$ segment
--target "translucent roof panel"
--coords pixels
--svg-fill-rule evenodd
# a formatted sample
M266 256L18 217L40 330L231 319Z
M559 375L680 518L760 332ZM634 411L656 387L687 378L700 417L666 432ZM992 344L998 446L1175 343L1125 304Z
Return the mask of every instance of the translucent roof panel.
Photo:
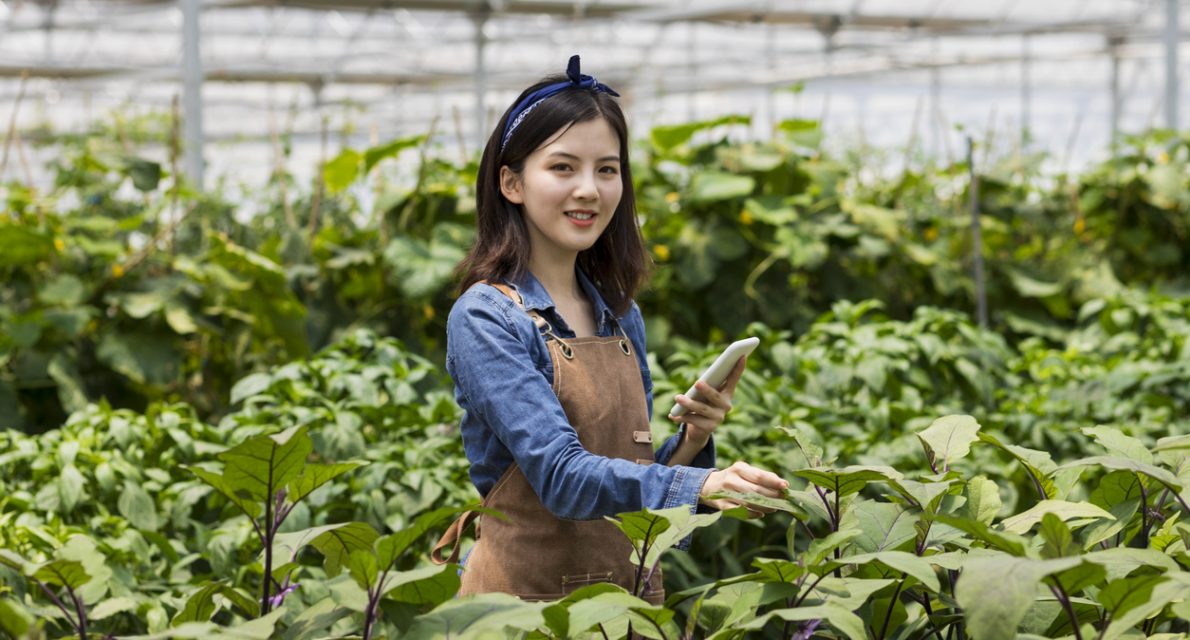
M974 4L933 0L678 1L530 0L208 0L200 5L205 155L213 173L263 180L271 169L274 133L293 132L292 170L309 176L322 154L322 127L327 121L331 151L431 130L451 153L474 151L518 91L545 73L561 72L570 53L581 53L585 70L620 90L637 135L654 125L742 112L755 118L750 135L767 136L773 123L786 118L821 118L832 142L897 147L917 139L925 151L954 154L964 133L1020 145L1022 126L1031 132L1025 143L1078 165L1106 152L1114 121L1126 132L1164 124L1167 0L991 0ZM177 1L0 0L0 103L12 108L27 73L17 124L24 131L46 122L57 132L80 131L114 111L166 113L181 90L182 12ZM1190 6L1182 0L1179 40L1187 40ZM1183 98L1179 122L1190 123Z

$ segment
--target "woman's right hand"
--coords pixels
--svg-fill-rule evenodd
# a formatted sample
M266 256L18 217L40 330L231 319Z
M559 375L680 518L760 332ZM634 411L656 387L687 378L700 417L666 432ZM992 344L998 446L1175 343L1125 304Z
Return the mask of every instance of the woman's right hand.
M711 472L700 490L700 503L710 507L722 510L734 508L744 503L728 499L708 499L707 496L726 491L742 493L754 493L773 498L781 498L789 483L773 473L760 469L741 461L737 461L728 468ZM771 511L753 506L749 508L751 517L760 517Z

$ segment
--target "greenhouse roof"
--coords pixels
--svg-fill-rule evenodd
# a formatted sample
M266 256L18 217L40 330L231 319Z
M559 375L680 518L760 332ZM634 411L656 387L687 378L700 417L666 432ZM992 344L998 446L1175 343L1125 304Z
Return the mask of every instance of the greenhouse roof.
M472 151L519 90L545 73L561 72L570 53L582 53L584 69L620 90L637 133L655 124L741 113L753 116L751 135L764 136L774 122L789 118L819 118L833 138L896 147L921 138L923 151L943 154L958 146L956 126L984 137L1037 147L1079 162L1105 149L1114 125L1126 132L1166 124L1169 42L1186 40L1190 29L1166 29L1175 0L998 0L974 4L928 0L685 1L517 0L0 0L0 91L10 112L21 97L16 123L25 130L47 121L55 131L80 131L112 110L168 112L184 85L184 4L199 4L204 154L218 171L230 163L268 166L277 132L292 134L295 161L314 163L322 153L323 121L335 141L356 146L434 129L446 144Z

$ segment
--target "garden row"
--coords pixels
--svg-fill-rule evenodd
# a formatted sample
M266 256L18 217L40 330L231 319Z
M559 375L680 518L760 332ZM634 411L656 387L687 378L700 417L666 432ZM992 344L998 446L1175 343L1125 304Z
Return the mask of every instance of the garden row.
M557 603L526 604L498 596L456 600L457 573L427 563L428 546L454 513L475 500L457 432L459 412L440 367L389 338L358 329L311 358L243 377L230 392L231 412L212 424L186 404L153 404L144 412L87 404L60 428L40 435L0 432L0 629L14 637L78 635L84 617L94 638L152 633L159 637L382 637L473 637L522 631L533 637L618 636L632 630L649 637L732 637L759 631L770 636L916 638L968 633L975 638L1012 638L1018 631L1048 637L1180 632L1190 591L1186 502L1190 497L1190 442L1185 435L1190 407L1190 301L1130 294L1087 302L1062 346L1037 338L1013 344L955 312L923 306L905 321L887 318L880 302L838 303L799 336L757 324L747 330L763 340L737 396L737 409L717 437L721 462L744 458L776 471L795 486L763 522L669 512L623 515L623 529L638 540L646 572L680 538L697 527L692 550L664 555L669 602L656 608L619 589L597 586ZM713 357L714 347L675 339L668 356L651 355L659 407Z
M243 185L246 200L234 201L223 190L195 194L135 151L166 138L149 122L120 124L121 135L64 138L57 142L52 189L10 183L0 226L0 426L38 433L63 424L67 415L105 397L115 407L145 411L152 402L186 402L206 421L226 415L231 385L246 374L310 355L350 328L363 327L400 339L417 353L441 362L446 313L454 297L450 275L472 238L474 163L458 165L439 158L423 135L362 150L346 149L325 167L325 184L299 189L283 170L266 185ZM784 121L768 142L739 142L730 137L745 117L657 128L635 146L634 177L643 229L658 267L642 297L652 348L667 357L681 338L718 344L755 321L799 335L837 301L879 299L890 318L909 321L919 306L974 310L967 167L879 157L870 150L834 155L823 150L820 129L811 121ZM1158 133L1129 140L1113 159L1075 176L1042 175L1040 157L981 159L979 197L992 324L1012 345L1035 336L1059 346L1089 300L1113 297L1132 286L1184 293L1190 262L1190 139ZM391 157L418 153L415 173L400 172ZM905 167L890 176L879 170L890 159Z

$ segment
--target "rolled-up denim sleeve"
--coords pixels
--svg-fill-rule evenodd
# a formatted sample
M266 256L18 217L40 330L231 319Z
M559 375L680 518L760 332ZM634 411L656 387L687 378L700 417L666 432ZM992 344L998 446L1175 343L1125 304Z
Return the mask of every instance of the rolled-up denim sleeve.
M633 341L635 345L645 391L650 422L653 414L654 388L647 360L646 334L643 317L634 301L631 308L624 320L625 331ZM664 441L654 452L654 460L660 464L668 464L685 435L686 424L681 423L677 433ZM689 466L704 469L714 469L716 464L715 447L712 435L705 447L697 453Z
M508 450L545 507L558 518L586 520L647 508L658 509L686 504L694 511L698 501L698 493L710 470L657 464L643 465L632 461L598 456L584 449L548 381L534 365L527 340L540 340L531 320L513 315L523 313L500 294L473 289L459 299L448 317L448 369L469 409L476 412Z

